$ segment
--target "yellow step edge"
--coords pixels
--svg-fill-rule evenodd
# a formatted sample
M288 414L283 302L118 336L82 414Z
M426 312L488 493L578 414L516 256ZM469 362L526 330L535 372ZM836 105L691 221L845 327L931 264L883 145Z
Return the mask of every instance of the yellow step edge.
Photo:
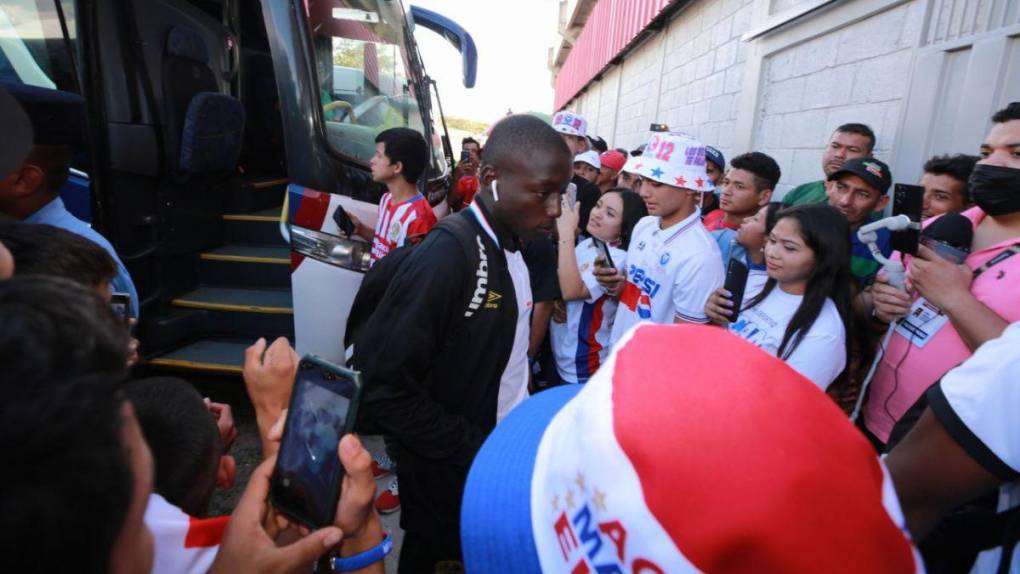
M288 265L291 263L290 258L269 257L234 255L211 253L201 253L200 258L204 260L222 261L252 263L258 263Z
M221 216L223 220L230 221L244 221L267 222L277 222L280 220L279 216L242 214L225 214Z
M257 305L245 305L225 303L215 303L182 299L173 299L172 304L179 307L195 308L199 309L246 312L269 314L286 314L293 315L293 308L259 306Z
M289 178L284 178L280 179L254 182L250 185L254 189L263 189L276 186L284 185L289 183Z
M197 370L208 371L231 374L243 374L243 367L234 365L226 365L214 363L208 363L176 359L156 358L148 361L149 365L168 367L191 370Z

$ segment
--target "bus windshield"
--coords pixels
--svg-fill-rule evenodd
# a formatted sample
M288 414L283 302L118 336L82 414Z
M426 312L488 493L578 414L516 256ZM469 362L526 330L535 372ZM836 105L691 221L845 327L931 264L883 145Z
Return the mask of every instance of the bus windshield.
M375 152L374 138L380 132L391 127L407 127L425 133L419 99L416 73L410 64L409 51L405 38L405 16L400 3L389 0L306 0L317 66L320 100L329 144L338 153L367 163Z

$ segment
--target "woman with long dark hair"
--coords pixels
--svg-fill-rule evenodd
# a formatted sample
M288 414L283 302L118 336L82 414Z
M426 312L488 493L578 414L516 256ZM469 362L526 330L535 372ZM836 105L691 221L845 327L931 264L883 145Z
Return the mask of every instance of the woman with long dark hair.
M592 210L586 230L589 237L573 247L578 224L578 211L572 206L565 204L557 224L559 239L558 272L561 294L566 306L567 318L565 323L552 322L550 330L552 348L560 378L567 383L585 383L596 371L608 355L610 338L618 301L606 294L595 278L593 271L596 265L611 265L623 270L631 233L636 223L647 214L644 202L638 194L626 188L618 187L605 192ZM607 245L612 262L606 262L599 251L598 241Z
M780 211L765 245L765 257L768 279L761 291L743 306L737 320L729 326L730 331L780 358L824 390L839 376L847 364L850 320L850 234L847 220L836 208L819 204L795 206Z

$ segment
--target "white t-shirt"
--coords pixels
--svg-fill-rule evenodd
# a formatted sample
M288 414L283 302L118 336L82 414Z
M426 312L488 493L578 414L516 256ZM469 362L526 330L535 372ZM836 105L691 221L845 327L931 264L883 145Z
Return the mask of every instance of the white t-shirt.
M943 376L939 384L928 393L929 404L933 414L967 453L984 467L1006 483L1000 488L997 512L1001 513L1020 505L1020 438L1015 421L1020 408L1020 382L1017 377L1020 372L1020 321L1010 325L999 338L986 342L966 361ZM1001 547L981 552L972 568L971 573L990 574L997 572L1002 553ZM1019 546L1015 548L1009 573L1020 574L1020 555L1016 555Z
M712 292L724 284L724 271L718 246L700 221L700 212L696 210L691 216L666 229L660 229L660 217L648 216L639 221L633 231L627 255L627 279L622 290L612 332L612 340L614 344L635 324L648 321L661 324L671 324L677 319L695 323L708 323L704 308Z
M551 343L559 375L566 383L585 383L597 370L609 353L613 323L618 304L617 300L608 296L594 277L594 263L600 252L589 237L576 246L575 253L582 281L589 292L589 299L566 302L567 319L565 323L551 322L550 331ZM627 253L621 249L609 247L610 256L617 268L623 268Z
M529 365L527 353L530 341L530 331L533 302L529 272L520 250L512 252L503 249L513 286L518 314L511 353L501 376L497 399L497 424L501 421L510 411L528 397ZM468 209L495 244L500 246L500 242L483 212L473 202Z
M520 251L511 252L504 250L515 293L518 314L513 345L510 357L501 378L497 406L497 423L503 419L510 411L528 397L529 363L527 354L530 340L531 317L533 308L533 298L531 289L529 272Z
M191 517L158 494L152 493L149 497L143 521L153 534L154 544L154 560L151 572L155 574L195 574L207 572L215 559L218 552L223 532L229 521L229 516L200 519Z
M744 305L761 292L768 279L767 271L763 269L750 269L745 284L745 289L742 304Z
M784 361L824 391L843 370L846 364L845 329L834 303L827 299L820 313L794 351ZM803 300L803 296L785 293L777 285L762 302L741 312L737 320L729 325L729 330L776 357L788 325Z

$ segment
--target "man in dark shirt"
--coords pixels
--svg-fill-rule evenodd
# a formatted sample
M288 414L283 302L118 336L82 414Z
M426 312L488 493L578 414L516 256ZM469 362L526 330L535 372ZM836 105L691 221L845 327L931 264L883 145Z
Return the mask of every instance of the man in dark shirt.
M504 415L527 395L529 331L533 304L527 268L520 253L520 240L539 239L550 234L560 211L561 195L571 178L573 153L544 121L526 114L506 117L494 126L481 158L480 188L472 205L442 222L401 263L380 301L354 342L353 366L364 373L364 397L358 423L359 432L388 435L400 485L404 537L399 568L400 573L433 572L438 561L460 561L460 501L469 466L484 439Z

